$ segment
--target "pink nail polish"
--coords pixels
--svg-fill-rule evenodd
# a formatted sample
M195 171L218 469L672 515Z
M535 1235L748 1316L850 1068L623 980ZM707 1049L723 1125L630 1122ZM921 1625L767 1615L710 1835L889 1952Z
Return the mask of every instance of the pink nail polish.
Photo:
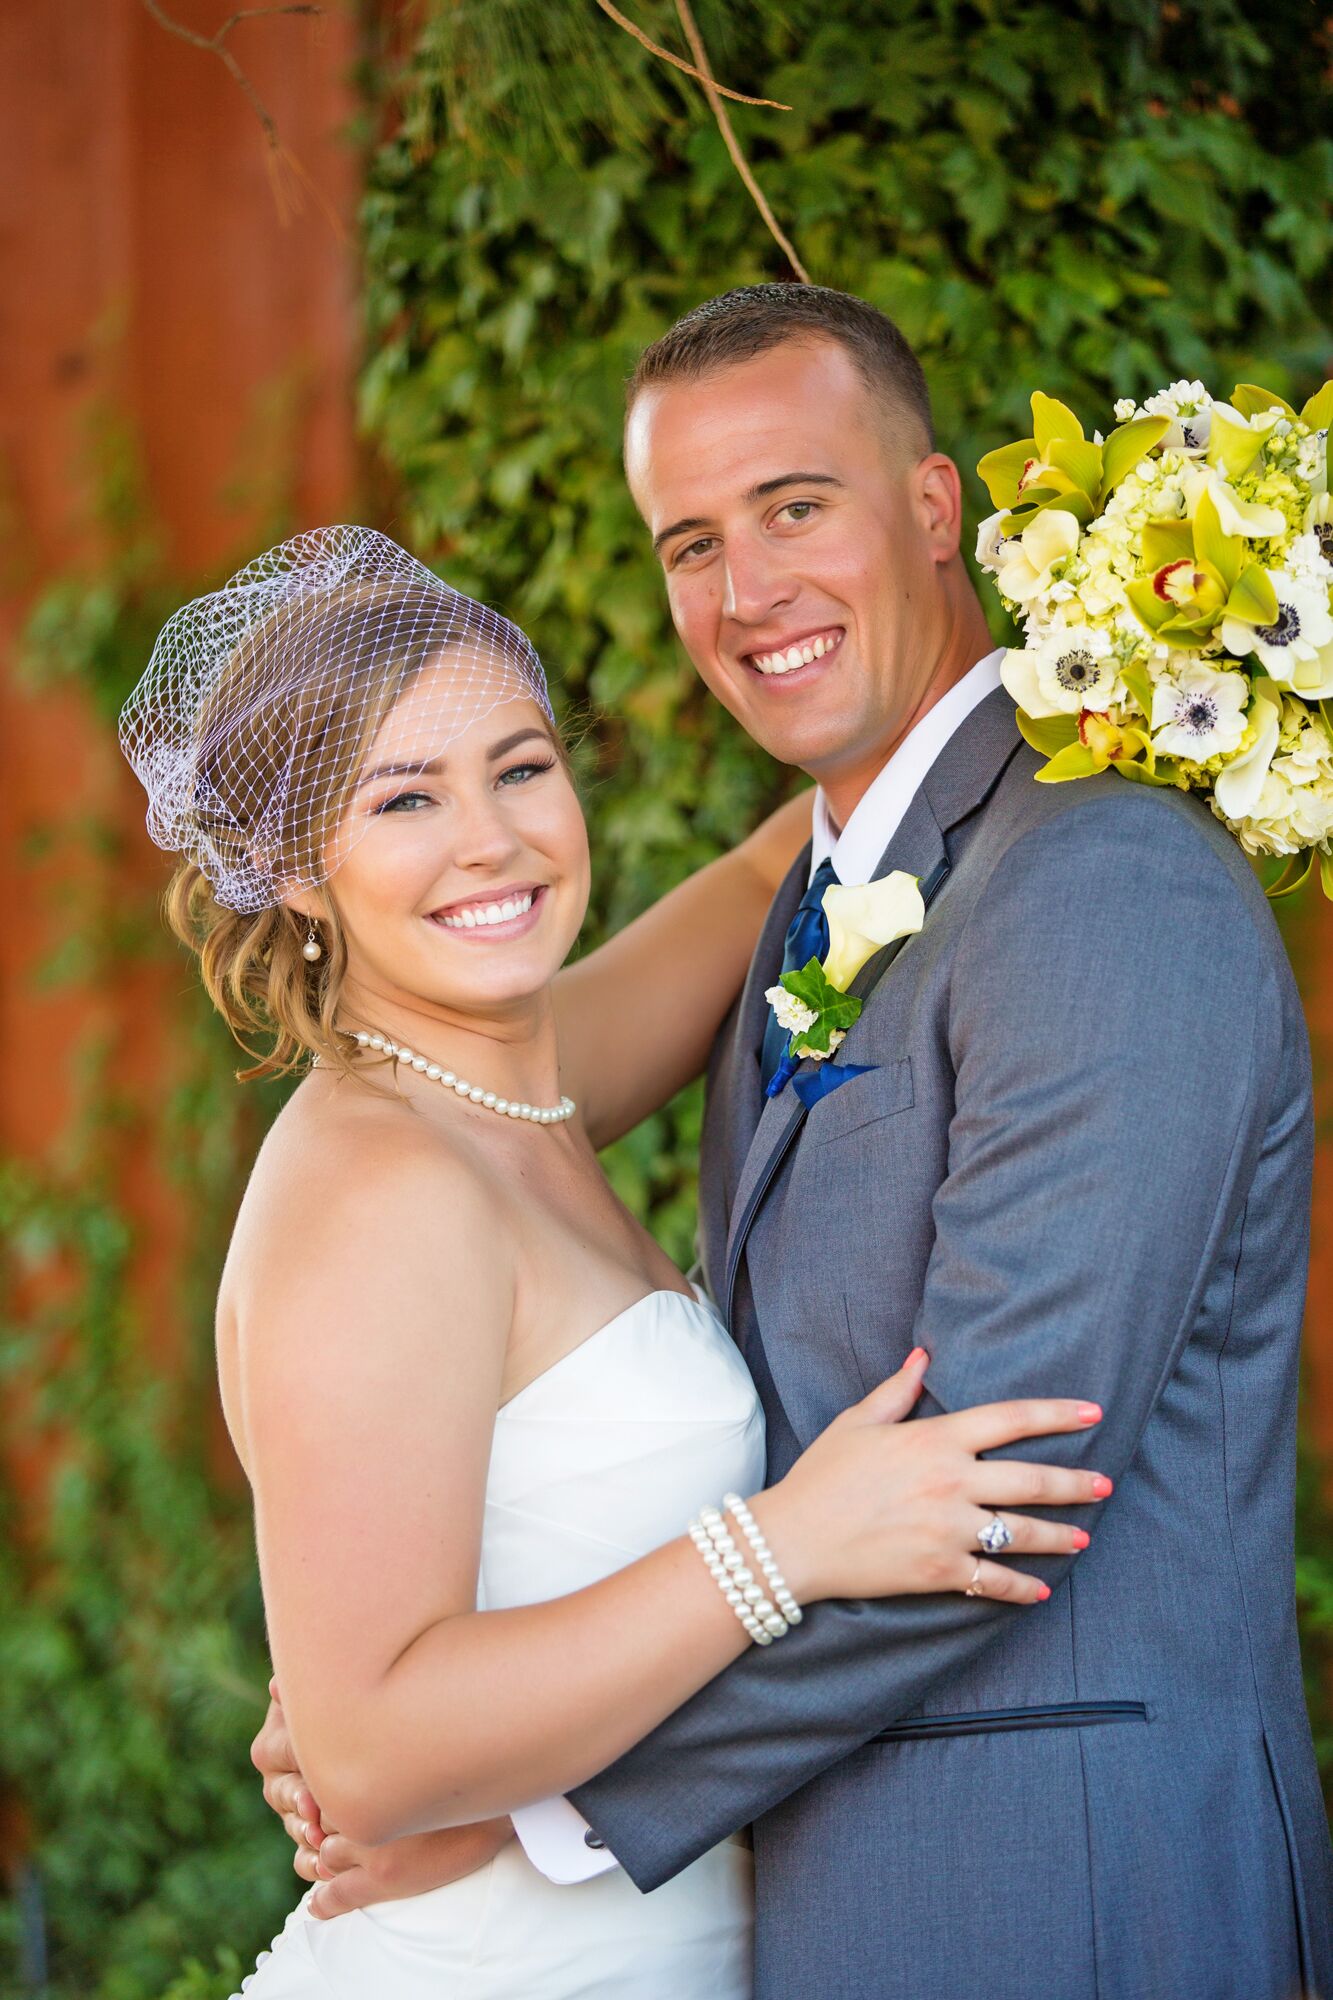
M1072 1537L1073 1545L1076 1550L1086 1549L1090 1544L1090 1536L1083 1530L1074 1530Z
M1112 1481L1104 1475L1097 1475L1093 1482L1093 1491L1096 1498L1103 1499L1110 1496L1114 1490Z
M1043 1584L1039 1586L1037 1602L1045 1602L1050 1598L1051 1594L1050 1588Z
M927 1352L924 1348L917 1346L910 1353L904 1366L914 1366L920 1361L929 1359Z
M1078 1408L1078 1416L1081 1423L1085 1425L1090 1425L1100 1422L1103 1416L1103 1412L1100 1406L1094 1403L1081 1403Z

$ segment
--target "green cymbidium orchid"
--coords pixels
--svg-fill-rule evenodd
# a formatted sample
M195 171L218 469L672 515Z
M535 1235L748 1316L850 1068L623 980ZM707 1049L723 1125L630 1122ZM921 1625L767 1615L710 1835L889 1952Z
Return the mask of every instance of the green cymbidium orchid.
M1234 618L1252 626L1273 624L1279 611L1273 587L1261 565L1249 559L1245 539L1224 532L1214 495L1205 490L1199 498L1192 521L1153 522L1143 530L1142 545L1145 561L1153 566L1153 576L1128 583L1125 594L1138 619L1155 638L1171 647L1196 650L1208 641L1224 618Z
M1038 391L1032 394L1033 435L987 454L977 467L996 508L1007 510L1009 518L1001 525L1005 534L1017 533L1046 508L1063 508L1085 526L1103 509L1111 492L1127 474L1165 435L1170 420L1155 417L1135 418L1113 431L1104 443L1087 440L1080 419L1064 404Z
M1080 715L1036 720L1018 712L1018 727L1027 742L1050 761L1034 775L1040 783L1061 783L1096 775L1114 765L1121 774L1152 783L1169 783L1174 781L1158 774L1156 757L1148 731L1136 724L1118 723L1108 714L1084 709Z

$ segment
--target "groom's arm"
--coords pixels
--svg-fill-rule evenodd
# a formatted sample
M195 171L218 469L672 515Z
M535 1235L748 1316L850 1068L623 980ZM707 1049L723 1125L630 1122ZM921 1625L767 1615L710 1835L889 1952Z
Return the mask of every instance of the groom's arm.
M936 1234L915 1336L933 1357L920 1415L1027 1394L1100 1400L1106 1421L1089 1433L1021 1445L1021 1455L1123 1474L1190 1329L1212 1255L1242 1203L1280 1078L1286 1000L1260 920L1200 831L1162 799L1121 795L1086 802L1025 837L1002 858L960 941L952 985L950 1042L957 1083L947 1177L933 1205ZM1051 1614L951 1595L817 1605L786 1641L744 1657L572 1799L641 1888L651 1888L910 1712L1021 1618ZM1289 1085L1292 1119L1309 1118L1304 1062ZM1030 1564L1056 1589L1069 1560Z

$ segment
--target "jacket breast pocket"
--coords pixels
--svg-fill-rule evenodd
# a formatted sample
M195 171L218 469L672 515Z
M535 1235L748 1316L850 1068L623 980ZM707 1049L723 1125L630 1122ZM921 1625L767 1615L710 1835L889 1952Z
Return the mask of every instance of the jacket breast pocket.
M880 1064L866 1074L851 1078L819 1101L810 1112L804 1136L806 1142L815 1145L827 1144L911 1107L914 1101L911 1060L906 1057Z

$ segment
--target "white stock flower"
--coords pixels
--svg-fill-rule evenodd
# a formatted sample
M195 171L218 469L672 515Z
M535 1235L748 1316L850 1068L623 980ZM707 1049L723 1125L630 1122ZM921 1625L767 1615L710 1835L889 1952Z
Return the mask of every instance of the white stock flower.
M783 1032L793 1035L806 1033L818 1019L818 1013L781 985L776 985L766 990L765 997L771 1006Z
M1118 425L1132 420L1138 414L1138 407L1133 397L1124 397L1117 400L1114 405L1114 416Z
M1241 658L1253 650L1273 680L1312 700L1333 694L1333 617L1330 613L1328 583L1322 578L1301 578L1284 569L1266 572L1279 604L1277 619L1270 625L1250 625L1232 616L1222 620L1221 639L1226 650Z
M1050 586L1052 569L1068 558L1078 546L1080 527L1074 516L1062 508L1048 508L1031 521L1018 537L1007 541L997 571L997 586L1001 594L1013 602L1022 604L1046 591Z
M1035 719L1078 713L1083 709L1106 710L1115 698L1119 671L1108 634L1088 625L1062 625L1053 628L1023 650L1007 652L1001 670L1002 681L1021 709Z
M1201 764L1215 756L1226 755L1238 749L1245 735L1245 714L1250 698L1249 682L1243 674L1219 671L1200 660L1185 658L1170 675L1158 679L1154 686L1152 715L1153 747L1158 753Z

